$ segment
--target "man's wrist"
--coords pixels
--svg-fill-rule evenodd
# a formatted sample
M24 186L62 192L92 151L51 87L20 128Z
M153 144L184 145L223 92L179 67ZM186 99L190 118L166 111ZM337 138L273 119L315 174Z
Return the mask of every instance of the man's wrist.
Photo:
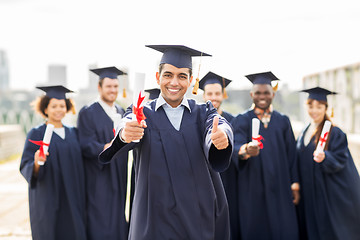
M247 152L247 145L249 144L246 144L242 145L239 151L239 158L242 160L248 160L246 159L250 158L250 156Z
M127 143L122 137L122 133L123 129L122 127L119 131L119 138L123 143Z

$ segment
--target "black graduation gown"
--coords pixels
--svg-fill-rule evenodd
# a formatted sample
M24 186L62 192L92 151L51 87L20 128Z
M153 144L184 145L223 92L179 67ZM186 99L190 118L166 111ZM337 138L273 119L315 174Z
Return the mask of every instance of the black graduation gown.
M144 109L147 125L144 135L140 142L125 144L117 136L111 147L107 148L99 157L100 161L106 163L116 158L117 154L133 148L136 153L135 167L136 185L130 227L129 239L197 239L207 240L212 239L229 239L229 219L227 202L220 176L217 172L225 170L228 166L232 151L233 137L231 128L225 119L221 117L219 122L228 135L229 141L229 148L222 150L217 150L211 143L210 135L213 117L217 115L216 109L210 103L199 105L193 100L188 100L191 110L184 109L180 130L176 130L169 121L162 107L155 111L156 100L149 103Z
M80 146L75 128L71 128L64 126L65 130L65 139L63 139L53 132L48 152L49 152L46 163L40 167L39 173L37 177L33 176L34 156L39 147L28 140L42 141L47 126L43 124L35 128L31 129L27 136L21 161L20 168L21 173L29 184L29 198L30 220L33 240L74 239L86 240L86 230L85 223L86 219L85 198L85 178Z
M360 239L360 179L348 147L346 135L337 127L333 127L330 133L329 138L328 148L325 152L325 158L323 162L318 163L313 160L313 153L316 147L313 138L307 146L304 146L304 141L303 137L308 128L308 125L299 137L297 143L297 150L301 188L301 201L299 205L300 220L303 237L311 240L315 239L320 240L347 239L351 240Z
M229 207L230 223L230 233L231 239L235 239L233 240L239 239L240 235L239 231L238 210L238 197L237 174L237 170L235 165L231 160L229 167L225 171L220 173L221 178L223 183L227 199ZM225 118L229 123L231 123L235 116L223 110L221 116Z
M234 150L232 159L238 169L239 216L241 239L271 239L275 240L282 239L298 239L298 226L295 208L292 197L291 184L298 181L296 158L296 144L290 122L287 116L283 115L276 111L273 111L268 127L266 129L260 120L260 127L259 134L264 137L263 144L263 148L258 156L249 158L248 160L239 160L238 153L242 145L251 141L252 137L252 118L256 117L254 110L249 110L243 114L240 114L231 122L234 130Z
M78 125L80 144L84 158L84 162L86 178L87 216L87 227L88 239L102 240L113 239L127 239L128 233L128 224L125 219L126 183L127 185L127 161L128 157L127 152L119 156L124 161L114 161L109 165L103 165L98 162L98 156L103 149L104 145L109 142L114 138L113 127L113 122L98 102L96 102L91 105L83 107L79 112L78 121ZM117 105L117 112L123 115L124 110Z

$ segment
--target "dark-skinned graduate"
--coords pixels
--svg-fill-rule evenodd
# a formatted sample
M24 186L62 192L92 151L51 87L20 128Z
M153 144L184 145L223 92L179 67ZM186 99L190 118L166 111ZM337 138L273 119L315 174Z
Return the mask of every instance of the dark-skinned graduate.
M217 110L217 112L229 122L229 123L233 120L234 116L221 108L222 102L227 98L226 87L232 82L230 80L210 71L199 81L199 88L203 90L203 98L205 102L210 100L213 105ZM238 203L237 170L235 165L232 161L226 171L220 173L221 177L224 187L229 207L230 220L231 230L231 239L239 239L239 234L238 209L237 207Z
M317 240L332 240L349 239L353 240L360 239L360 178L349 149L346 134L337 126L333 123L327 113L328 107L327 95L337 94L321 87L306 89L301 91L309 94L306 104L307 109L310 119L310 123L304 128L297 141L297 152L300 176L301 196L300 202L298 206L300 219L301 233L302 239ZM330 129L322 135L322 130L326 120L330 122ZM319 150L315 151L317 144L324 145Z
M101 153L99 160L105 164L114 161L117 155L132 148L136 152L135 167L135 193L131 218L129 238L134 240L147 239L178 239L201 240L229 239L229 220L228 207L224 190L219 173L228 167L232 153L233 135L230 124L220 116L210 102L203 104L197 104L194 100L188 99L185 95L192 81L192 56L208 56L208 54L180 45L149 45L147 46L163 53L156 79L162 91L157 99L147 103L143 109L146 120L139 122L131 120L131 108L125 116L130 116L123 120L119 133L114 140L111 146ZM195 87L199 87L197 81ZM137 143L132 141L141 140Z
M127 188L128 157L127 153L117 156L124 161L114 161L108 165L99 164L98 156L110 143L114 137L116 128L125 111L116 102L119 90L119 80L117 76L127 74L115 67L110 67L91 69L90 71L99 76L98 87L99 96L98 100L82 108L79 113L77 125L79 132L80 145L83 153L86 178L87 212L87 231L89 240L108 240L127 239L129 225L126 218L125 211Z
M35 110L38 113L45 119L44 123L31 129L27 135L20 166L21 173L28 182L29 199L30 221L32 235L32 239L37 240L62 240L64 239L87 240L86 234L85 179L83 161L77 132L75 128L63 124L62 120L65 116L67 112L73 111L75 113L74 105L70 99L65 97L67 93L72 91L60 85L55 86L48 86L36 87L47 93L33 102ZM50 141L43 140L46 131ZM53 125L53 132L48 130ZM48 151L44 150L48 147Z
M279 79L271 72L263 72L245 76L253 83L250 95L253 101L253 107L236 117L232 122L234 133L234 146L233 161L238 168L239 217L241 238L245 240L250 239L274 240L283 239L298 239L298 225L295 205L299 200L299 188L296 158L296 144L289 117L273 109L271 103L276 94L270 82ZM252 133L252 118L259 119L259 136L253 138Z

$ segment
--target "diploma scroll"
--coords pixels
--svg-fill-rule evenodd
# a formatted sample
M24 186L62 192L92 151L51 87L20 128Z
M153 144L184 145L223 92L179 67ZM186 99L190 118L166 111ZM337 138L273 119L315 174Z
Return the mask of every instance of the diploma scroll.
M331 122L327 120L326 120L323 127L318 143L316 148L315 152L320 152L324 151L325 145L327 140L329 136L329 132L331 127Z
M144 102L145 96L144 88L145 84L145 74L143 73L136 73L135 76L135 82L133 98L133 111L132 120L137 120L140 125L141 121L146 119L146 118L143 113L143 108L145 101ZM136 140L132 142L139 142L139 140Z
M44 134L43 141L43 146L42 146L44 157L48 152L48 150L51 138L53 133L54 127L54 125L48 123ZM44 165L44 162L42 161L38 161L39 166L40 165Z
M263 146L263 143L260 141L264 139L263 138L260 134L259 136L260 122L261 121L257 118L253 118L252 121L252 143L254 143L254 145L258 145L262 150Z

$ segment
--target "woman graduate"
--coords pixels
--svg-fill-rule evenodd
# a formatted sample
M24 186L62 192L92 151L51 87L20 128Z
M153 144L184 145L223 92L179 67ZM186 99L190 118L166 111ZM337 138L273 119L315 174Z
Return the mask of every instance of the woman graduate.
M335 239L360 239L360 179L349 150L346 135L337 127L332 125L328 134L324 137L320 137L325 120L330 120L326 112L328 106L327 99L327 95L336 93L317 87L301 91L309 93L307 104L308 113L311 118L311 122L302 132L297 141L297 150L300 178L301 199L299 205L299 211L301 230L304 239L324 239L328 240ZM324 151L315 151L319 140L325 143L325 147Z
M57 239L86 239L85 222L85 193L84 170L80 146L75 128L64 126L62 120L67 112L71 111L74 107L70 100L65 98L65 93L72 92L63 86L49 86L45 87L36 87L47 93L35 102L35 110L46 118L46 122L43 124L30 130L27 136L21 161L20 168L21 173L27 181L29 185L29 198L30 220L33 239L44 239L48 240ZM44 145L42 141L48 123L54 125L54 129L48 150L48 154L43 155L43 151Z

